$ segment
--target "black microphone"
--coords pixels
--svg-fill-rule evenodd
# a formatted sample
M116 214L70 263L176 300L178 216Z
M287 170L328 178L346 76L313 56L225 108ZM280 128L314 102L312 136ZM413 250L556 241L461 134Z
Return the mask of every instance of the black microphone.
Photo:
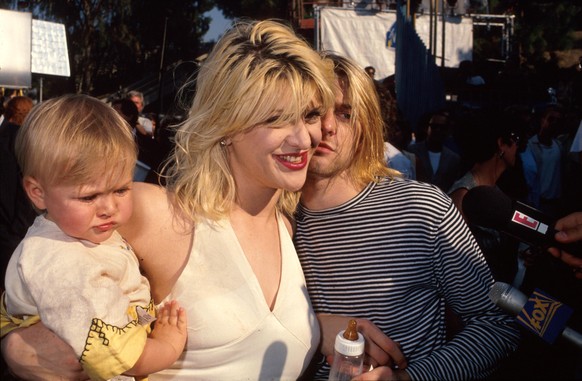
M469 223L501 231L531 245L545 248L556 247L578 257L582 257L582 242L562 243L555 240L555 220L538 210L518 201L514 201L496 187L490 186L478 186L469 190L462 200L462 212Z
M538 290L534 291L531 297L528 297L517 289L506 283L500 282L495 282L489 293L489 298L499 307L510 314L517 316L518 322L523 326L546 341L552 343L559 334L566 340L582 349L582 335L569 327L565 327L566 321L569 316L565 317L560 314L560 309L571 309L549 296Z

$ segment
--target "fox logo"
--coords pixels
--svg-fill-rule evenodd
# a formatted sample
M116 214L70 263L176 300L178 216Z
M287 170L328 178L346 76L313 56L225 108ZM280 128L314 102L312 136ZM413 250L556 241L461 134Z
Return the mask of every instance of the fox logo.
M537 335L541 337L552 344L565 327L567 320L573 312L571 308L556 300L550 296L536 289L530 297L522 310L517 317L520 324L527 328Z

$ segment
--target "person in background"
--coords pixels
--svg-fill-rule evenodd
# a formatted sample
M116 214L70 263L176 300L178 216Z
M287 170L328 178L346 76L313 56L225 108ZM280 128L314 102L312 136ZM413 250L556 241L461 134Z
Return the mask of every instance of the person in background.
M3 289L5 273L10 257L17 246L36 217L36 214L22 187L22 176L14 152L14 144L18 130L34 104L31 98L23 96L14 96L7 102L3 122L0 126L0 182L1 186L0 197L0 255L1 267L0 288Z
M375 68L372 66L366 66L364 70L372 80L375 80L375 76L376 72Z
M388 141L385 141L384 158L387 166L401 173L403 177L411 179L415 179L415 168L410 158L397 148Z
M132 177L137 153L133 138L123 119L110 107L97 99L82 95L67 95L43 102L30 112L16 139L16 155L23 174L23 186L32 203L41 212L12 256L6 276L6 291L3 298L8 316L2 316L2 336L21 326L28 326L41 319L46 327L68 343L91 379L108 379L122 375L144 376L168 367L181 355L187 337L185 313L174 300L162 307L157 316L154 330L149 326L156 314L147 279L141 275L138 260L130 247L116 230L132 217Z
M137 133L136 129L139 122L139 112L137 107L134 102L127 99L116 99L111 102L111 107L119 113L121 117L125 120L133 135L135 137Z
M133 177L134 181L146 181L152 178L151 172L156 172L152 168L158 169L159 163L153 158L156 156L157 146L157 142L150 138L146 138L138 130L139 124L138 120L139 116L138 110L135 104L128 99L117 99L111 102L111 105L126 121L131 130L138 147L138 159Z
M533 157L535 165L535 169L531 175L527 175L526 179L528 187L528 195L527 204L537 208L555 218L561 217L562 206L560 200L562 193L562 182L563 158L565 149L560 142L556 138L562 119L562 113L559 106L550 104L544 107L538 114L536 119L537 127L536 133L529 139L525 153L529 153Z
M400 172L406 178L415 180L418 167L418 162L416 159L416 155L406 150L412 138L410 127L402 114L398 109L396 100L389 97L384 97L379 92L381 111L384 124L384 156L387 166Z
M435 185L440 188L443 192L447 192L455 181L462 175L461 170L461 163L460 156L448 147L444 145L446 139L450 137L452 128L449 113L445 111L437 111L424 117L429 122L421 127L423 130L420 135L426 136L423 140L419 140L409 145L408 150L416 155L418 161L419 161L423 171L418 171L416 179L423 182L427 182Z
M150 283L155 302L176 298L186 310L190 323L186 350L172 368L149 376L149 381L202 379L215 380L246 379L250 380L297 379L309 363L319 344L320 331L307 294L304 276L291 238L291 216L298 201L298 193L305 181L308 163L321 138L321 115L333 104L333 70L309 45L284 24L271 20L238 22L229 29L214 47L198 73L195 96L187 119L179 126L175 136L174 165L168 170L167 189L144 183L133 183L134 206L132 219L119 231L133 248ZM62 348L41 324L14 331L2 340L2 350L8 364L19 377L28 378L32 375L61 375L79 379L84 376L68 362L70 351L52 352Z
M150 137L153 137L155 132L155 125L152 119L145 117L142 113L145 106L143 93L136 90L132 90L127 95L128 99L132 101L136 106L140 115L138 119L138 124L137 128L139 132Z
M458 180L453 184L448 193L452 199L454 204L464 217L476 239L489 265L495 280L511 284L518 272L518 241L502 234L497 230L477 225L467 216L463 212L462 206L465 195L472 189L478 186L496 186L497 182L505 171L515 165L518 153L521 136L517 123L507 115L494 110L485 109L477 111L468 111L459 121L459 130L464 132L461 144L464 159L469 163L470 169Z
M323 332L321 351L326 356L332 355L335 334L346 327L349 318L355 318L366 339L366 356L376 368L356 379L419 380L484 379L517 347L518 333L512 318L502 313L487 297L494 281L483 256L464 221L449 197L433 185L400 178L385 165L383 158L383 124L378 100L369 77L350 60L330 54L325 57L334 63L337 80L335 106L322 118L322 139L309 166L307 179L296 214L296 232L294 240L307 282L307 288ZM446 312L447 307L460 317L462 325L452 340L447 341ZM315 379L327 379L329 367L321 359L316 365Z
M528 190L525 178L526 172L535 171L535 163L532 156L524 156L528 140L532 136L530 135L531 117L532 111L528 106L512 104L506 107L501 110L502 115L511 119L514 126L512 129L519 137L518 151L514 166L508 167L502 174L496 183L501 190L511 198L525 203L528 196ZM528 165L530 169L524 169Z
M34 105L34 103L32 99L26 96L14 96L7 101L3 113L3 119L1 124L0 122L0 127L3 133L2 138L13 146L16 133L23 121Z

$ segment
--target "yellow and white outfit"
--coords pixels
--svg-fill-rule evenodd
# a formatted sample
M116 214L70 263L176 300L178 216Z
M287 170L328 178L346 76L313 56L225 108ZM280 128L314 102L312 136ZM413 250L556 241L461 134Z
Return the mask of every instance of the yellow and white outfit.
M204 222L198 223L195 230L193 246L188 261L169 298L181 300L188 316L188 339L185 352L171 368L149 376L149 381L168 380L296 380L305 369L319 344L319 326L310 303L302 270L290 236L281 217L278 217L279 232L282 260L282 271L278 294L272 311L267 304L260 286L228 220L223 220L217 223Z
M138 260L130 247L116 231L109 240L98 244L70 237L61 231L58 226L43 216L38 216L11 258L6 275L6 311L12 318L11 323L3 320L2 335L8 333L12 327L39 316L43 323L73 348L85 370L93 380L105 380L121 374L133 366L143 351L149 330L147 315L154 316L155 312L151 299L148 280L140 274ZM145 316L146 323L141 325L138 316Z

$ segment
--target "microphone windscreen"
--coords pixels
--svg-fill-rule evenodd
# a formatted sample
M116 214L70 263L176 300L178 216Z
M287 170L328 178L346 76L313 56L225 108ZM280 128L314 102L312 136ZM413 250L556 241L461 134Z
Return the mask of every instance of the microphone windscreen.
M462 203L462 212L469 223L478 225L489 228L500 229L506 225L511 220L513 212L513 200L496 187L490 186L478 186L468 191L464 197Z
M489 297L492 302L504 310L514 315L518 314L526 303L527 301L527 296L507 283L501 282L495 282L488 294Z
M494 284L489 292L489 296L490 300L497 304L502 297L503 294L508 292L511 286L508 283L500 282L499 281L494 283Z

